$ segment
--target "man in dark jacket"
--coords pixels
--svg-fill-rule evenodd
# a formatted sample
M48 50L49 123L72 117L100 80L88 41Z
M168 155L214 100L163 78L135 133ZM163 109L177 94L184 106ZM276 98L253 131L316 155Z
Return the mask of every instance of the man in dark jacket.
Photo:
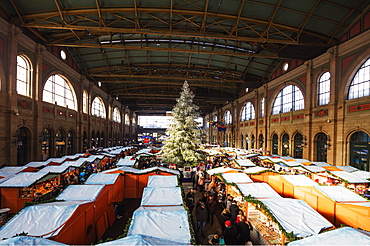
M233 225L236 225L236 218L239 213L240 210L235 201L232 201L230 208L231 217L231 221Z
M209 198L206 204L206 206L208 214L207 223L210 222L213 226L215 212L217 204L217 202L214 198L213 196L209 196Z
M206 222L208 214L207 210L204 203L202 201L199 206L196 207L195 215L197 219L197 233L201 228L201 234L204 238L205 237L204 232Z
M249 241L251 241L250 231L252 230L252 227L248 221L247 222L244 216L241 216L240 221L236 226L237 232L238 236L237 234L236 243L239 245L244 245Z
M232 224L230 220L229 220L225 222L225 226L226 228L224 234L224 238L226 246L227 245L235 245L236 243L237 231L235 227Z
M194 190L192 189L190 189L186 196L186 204L189 209L190 216L191 215L193 210L195 201L194 200L195 196L194 198Z

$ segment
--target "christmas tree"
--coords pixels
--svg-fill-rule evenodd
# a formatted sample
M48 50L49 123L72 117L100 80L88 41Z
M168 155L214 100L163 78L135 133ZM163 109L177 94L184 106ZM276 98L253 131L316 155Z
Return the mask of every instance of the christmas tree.
M164 142L164 146L162 148L162 155L166 163L173 163L181 167L188 165L196 166L202 159L202 155L198 152L201 142L201 129L197 128L198 123L194 120L199 117L199 107L193 103L194 94L190 90L187 81L185 81L181 92L176 104L173 109L173 119L166 132L168 136Z

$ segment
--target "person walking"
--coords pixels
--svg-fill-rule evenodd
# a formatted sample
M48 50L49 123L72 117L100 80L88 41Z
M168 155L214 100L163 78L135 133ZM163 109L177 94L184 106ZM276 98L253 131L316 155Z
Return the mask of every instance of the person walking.
M202 237L205 237L204 231L208 214L207 210L204 203L202 202L198 204L200 205L196 207L195 215L197 220L197 234L201 229L201 233Z
M240 210L235 201L232 201L230 208L231 217L231 221L233 225L236 225L236 218L239 213Z
M236 243L237 231L235 227L233 226L231 221L230 220L226 220L228 221L225 221L225 229L224 236L225 244L228 245L235 245Z
M194 206L195 203L194 198L195 200L194 193L194 189L190 189L186 196L186 204L189 209L189 213L191 216Z
M209 198L206 204L206 206L208 214L207 223L211 222L212 226L213 225L215 212L217 204L217 202L214 198L213 196L209 196Z
M249 244L250 245L252 244L251 241L250 231L253 230L252 226L249 221L246 220L245 216L242 215L240 218L240 221L236 226L237 231L236 244L241 245Z

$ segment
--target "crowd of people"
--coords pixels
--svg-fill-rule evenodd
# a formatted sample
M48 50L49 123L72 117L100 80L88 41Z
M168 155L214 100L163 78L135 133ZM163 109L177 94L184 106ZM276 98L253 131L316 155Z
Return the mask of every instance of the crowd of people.
M220 229L215 229L215 233L207 235L208 244L215 245L241 245L252 244L251 240L250 231L254 229L250 223L239 208L233 197L226 193L226 186L221 180L214 176L211 176L205 171L212 166L209 165L201 164L194 173L193 186L186 195L186 203L190 214L195 216L195 230L197 234L205 238L205 229L206 225L213 226L215 222L220 224ZM196 201L195 192L199 192L202 196ZM215 158L215 160L220 160L217 163L221 164L222 160ZM221 210L223 211L219 214L215 214Z

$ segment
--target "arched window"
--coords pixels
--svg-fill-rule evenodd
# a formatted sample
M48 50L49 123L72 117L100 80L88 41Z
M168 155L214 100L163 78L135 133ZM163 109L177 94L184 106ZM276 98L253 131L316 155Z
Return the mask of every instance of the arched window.
M241 113L241 121L243 121L250 120L255 118L255 112L253 104L251 102L247 102L244 106Z
M106 113L105 106L103 100L99 97L95 97L92 103L91 114L98 117L106 119Z
M261 100L260 105L260 117L264 117L265 103L265 98L264 96Z
M232 123L232 119L231 112L230 111L226 111L224 117L225 124L231 124Z
M278 94L274 101L272 113L273 115L287 112L292 111L300 110L304 108L304 100L303 95L300 89L296 86L292 85L287 85L289 86L284 87Z
M348 99L353 99L368 96L370 95L370 57L359 69L355 75L351 83L349 90Z
M115 107L113 110L113 121L116 122L121 123L121 115L119 110L118 107Z
M76 110L76 105L75 94L72 87L67 80L62 77L56 74L49 77L46 82L43 91L43 101L51 103L55 103L60 106L67 107L71 109Z
M127 112L125 115L125 125L129 125L130 119L129 120L129 115Z
M328 72L324 72L320 77L318 83L318 105L325 105L329 103L330 99L330 73Z
M30 96L31 95L30 90L31 92L31 85L32 71L31 64L29 60L26 56L22 55L18 55L20 56L17 56L17 86L16 84L17 92L18 94L26 96Z
M88 94L86 90L84 90L83 93L83 106L82 104L83 113L87 114L88 112Z

